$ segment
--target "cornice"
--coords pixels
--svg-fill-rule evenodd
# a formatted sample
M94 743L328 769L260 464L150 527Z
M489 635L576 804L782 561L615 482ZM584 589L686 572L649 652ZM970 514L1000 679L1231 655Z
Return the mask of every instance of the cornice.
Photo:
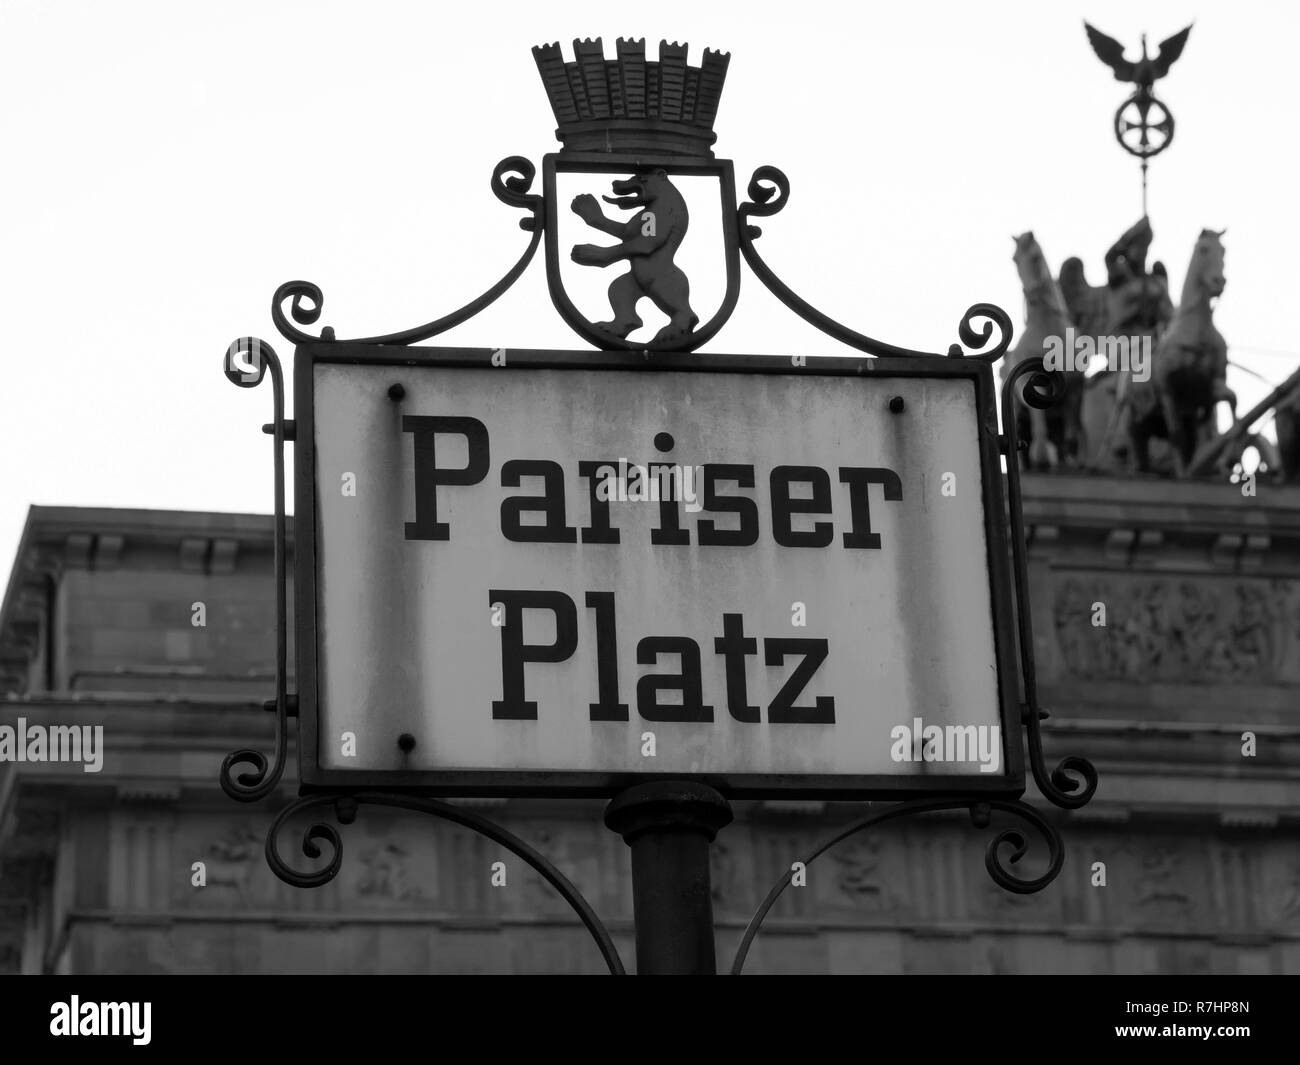
M108 571L147 568L154 572L170 568L179 573L211 575L230 574L243 567L266 570L269 582L274 540L274 519L271 515L133 509L31 506L0 610L0 692L27 690L30 667L37 653L51 585L71 571ZM292 550L292 517L287 524L288 544Z
M1025 526L1033 528L1038 550L1046 555L1063 539L1096 541L1109 559L1151 564L1189 544L1206 547L1213 558L1263 562L1285 557L1290 564L1300 560L1300 487L1258 482L1255 495L1244 495L1241 486L1229 483L1071 474L1023 474Z

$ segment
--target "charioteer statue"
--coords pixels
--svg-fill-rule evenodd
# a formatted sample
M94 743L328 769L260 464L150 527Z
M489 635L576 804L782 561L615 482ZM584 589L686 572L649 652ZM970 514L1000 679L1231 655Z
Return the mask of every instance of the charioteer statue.
M1107 282L1104 289L1104 326L1101 337L1125 337L1152 350L1175 312L1169 294L1167 269L1158 260L1148 272L1147 257L1154 236L1149 218L1144 216L1124 233L1106 253ZM1161 408L1154 391L1131 372L1113 371L1108 365L1101 380L1091 389L1107 411L1106 426L1097 437L1091 461L1102 468L1126 463L1140 473L1152 470L1149 442L1152 435L1163 436L1155 422ZM1161 460L1155 469L1163 471L1166 465Z
M1172 318L1174 309L1169 295L1167 270L1158 260L1148 273L1146 263L1153 236L1150 220L1145 216L1124 233L1106 253L1107 282L1106 286L1107 330L1108 335L1146 335L1156 338Z

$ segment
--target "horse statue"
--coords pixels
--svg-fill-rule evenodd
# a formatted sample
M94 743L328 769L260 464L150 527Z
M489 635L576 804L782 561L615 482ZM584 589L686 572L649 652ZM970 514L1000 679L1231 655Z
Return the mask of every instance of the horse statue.
M1094 352L1101 350L1100 339L1108 334L1111 318L1110 291L1107 285L1092 285L1088 283L1082 259L1072 256L1062 263L1057 281L1077 336L1091 338ZM1113 436L1112 422L1117 405L1116 394L1119 375L1095 371L1083 379L1079 397L1080 438L1087 444L1087 453L1079 456L1080 465L1096 469L1119 466L1113 456L1102 453L1102 444L1109 430Z
M1044 354L1048 337L1064 345L1067 331L1072 324L1063 295L1051 273L1044 254L1032 232L1028 231L1013 238L1016 247L1012 257L1021 281L1026 307L1026 326L1000 371L1004 381L1013 368L1026 358ZM1045 411L1033 408L1016 396L1017 427L1020 438L1029 440L1027 463L1029 469L1052 469L1062 462L1077 462L1083 454L1080 415L1083 374L1073 370L1071 361L1064 372L1065 392L1057 404ZM1072 360L1073 351L1065 351L1067 360Z
M1226 385L1227 351L1225 342L1213 323L1213 302L1225 288L1223 234L1205 228L1198 237L1176 311L1154 347L1154 370L1146 383L1131 382L1127 424L1132 460L1140 473L1149 470L1148 443L1153 436L1166 437L1171 448L1175 476L1183 477L1200 443L1218 436L1214 415L1217 402L1227 402L1236 419L1236 396Z

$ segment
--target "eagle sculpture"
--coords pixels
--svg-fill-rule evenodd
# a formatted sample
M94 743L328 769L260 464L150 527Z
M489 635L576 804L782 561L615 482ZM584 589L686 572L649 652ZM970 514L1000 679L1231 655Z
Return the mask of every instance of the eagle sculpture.
M1165 76L1182 53L1191 30L1191 25L1161 42L1156 58L1148 57L1146 45L1146 36L1142 34L1142 58L1136 62L1127 61L1124 57L1124 48L1119 42L1084 22L1089 41L1096 55L1113 70L1116 80L1135 84L1149 91L1155 81Z

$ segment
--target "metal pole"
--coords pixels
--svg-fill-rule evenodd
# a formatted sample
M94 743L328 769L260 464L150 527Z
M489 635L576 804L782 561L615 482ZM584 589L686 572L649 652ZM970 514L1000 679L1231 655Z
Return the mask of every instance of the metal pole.
M731 822L733 815L728 801L712 787L692 782L660 781L635 786L613 798L605 809L605 826L621 835L631 849L637 973L648 975L715 975L716 968L709 857L709 847L719 830Z

